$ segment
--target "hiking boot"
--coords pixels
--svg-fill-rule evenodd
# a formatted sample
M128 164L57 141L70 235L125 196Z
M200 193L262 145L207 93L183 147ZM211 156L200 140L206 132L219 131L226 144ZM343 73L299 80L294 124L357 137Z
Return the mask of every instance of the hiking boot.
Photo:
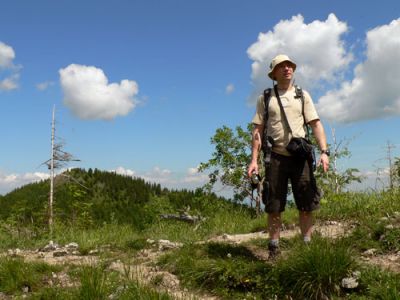
M280 250L278 245L268 244L268 260L272 260L273 261L277 259L277 258L280 254Z

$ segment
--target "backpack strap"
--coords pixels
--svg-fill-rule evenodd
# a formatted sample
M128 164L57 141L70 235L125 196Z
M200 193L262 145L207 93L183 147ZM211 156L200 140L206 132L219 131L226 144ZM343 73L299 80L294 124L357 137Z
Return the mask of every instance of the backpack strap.
M264 123L266 126L267 122L268 118L269 118L269 114L268 109L271 96L272 92L272 89L270 88L266 88L263 93L264 97L265 115L264 113Z
M306 122L304 114L304 104L305 102L304 93L301 87L297 85L295 85L295 98L300 98L302 102L302 113L304 121L304 123L306 134L307 139L310 139L310 128L308 124Z
M272 94L272 88L267 88L269 89L265 89L263 94L264 96L264 104L265 108L264 117L264 124L262 140L261 148L262 148L264 156L264 163L265 165L269 165L271 158L271 152L273 143L272 138L268 137L268 135L267 128L268 128L267 124L269 116L269 111L268 111L270 99Z

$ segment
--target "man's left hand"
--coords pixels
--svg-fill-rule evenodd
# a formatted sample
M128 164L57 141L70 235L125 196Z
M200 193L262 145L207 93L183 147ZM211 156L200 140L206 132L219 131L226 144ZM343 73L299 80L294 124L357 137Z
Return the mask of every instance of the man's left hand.
M324 153L323 154L322 153L318 162L317 166L318 168L321 164L322 165L323 171L326 172L328 171L329 167L329 156Z

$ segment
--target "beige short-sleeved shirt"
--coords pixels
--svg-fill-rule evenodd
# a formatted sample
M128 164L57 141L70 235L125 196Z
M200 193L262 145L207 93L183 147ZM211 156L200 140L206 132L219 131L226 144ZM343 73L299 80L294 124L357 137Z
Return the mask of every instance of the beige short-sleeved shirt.
M286 147L292 137L305 137L306 131L305 133L304 121L308 123L319 118L310 95L309 93L303 90L304 98L304 119L302 112L302 102L301 98L295 98L295 89L293 86L290 90L282 92L278 91L284 109L293 134L290 134L289 130L283 115L281 114L281 110L273 89L272 92L269 104L269 113L267 125L267 134L272 137L274 141L274 146L272 151L283 155L290 156L289 152L286 149ZM265 111L264 96L260 95L258 98L255 116L253 118L252 123L259 125L264 125L264 117Z

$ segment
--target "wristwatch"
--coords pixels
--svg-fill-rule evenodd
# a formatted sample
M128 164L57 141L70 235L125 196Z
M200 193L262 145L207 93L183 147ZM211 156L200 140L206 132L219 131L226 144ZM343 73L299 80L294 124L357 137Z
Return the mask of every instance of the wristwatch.
M329 149L324 149L326 150L321 150L321 154L325 154L329 157L330 156L330 152Z

